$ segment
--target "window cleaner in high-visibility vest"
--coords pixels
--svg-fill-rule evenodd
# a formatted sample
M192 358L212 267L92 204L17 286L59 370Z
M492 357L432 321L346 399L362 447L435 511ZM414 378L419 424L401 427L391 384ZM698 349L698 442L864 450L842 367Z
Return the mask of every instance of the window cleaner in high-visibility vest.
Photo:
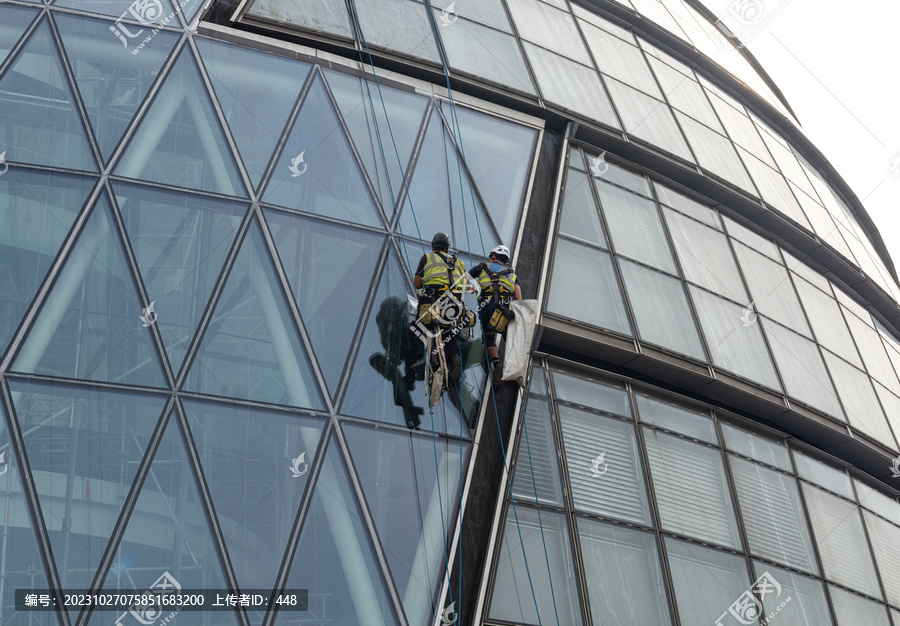
M492 250L489 257L489 263L482 263L470 270L470 275L477 280L481 289L479 296L479 314L482 324L487 351L491 364L493 386L497 387L501 384L502 374L502 364L499 359L496 338L497 334L505 335L507 325L515 316L509 306L510 300L522 300L521 290L515 272L509 265L511 255L508 248L501 244Z
M457 334L460 328L460 321L466 313L461 297L468 283L464 265L450 250L450 239L448 234L439 231L432 239L432 252L421 256L414 278L414 284L419 291L419 310L416 322L433 329L439 330L446 360L449 380L453 382L459 381L462 370L462 364ZM470 320L474 324L474 315Z

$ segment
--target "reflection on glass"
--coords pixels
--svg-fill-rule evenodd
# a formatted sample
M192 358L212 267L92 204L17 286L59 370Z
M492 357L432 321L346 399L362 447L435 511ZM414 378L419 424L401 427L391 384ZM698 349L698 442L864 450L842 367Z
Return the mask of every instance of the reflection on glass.
M400 623L395 617L372 551L371 541L367 536L358 505L350 486L345 465L340 455L336 440L332 438L328 445L321 472L316 484L310 509L305 518L296 552L293 557L287 588L308 589L310 613L280 612L274 623L278 625L295 625L297 616L326 615L335 623L386 625Z
M625 334L631 335L630 325L626 316L622 297L609 254L559 237L557 243L546 310L596 326Z
M731 425L726 423L721 423L723 436L726 448L743 455L791 473L793 470L788 449L783 445Z
M803 482L802 486L825 575L829 579L880 599L882 596L862 522L859 509L855 505L807 484Z
M162 87L155 97L114 172L129 178L154 181L177 186L242 196L246 195L233 158L192 55L189 46L182 49L179 59L169 72Z
M580 626L583 622L579 605L579 595L575 581L571 542L565 515L542 510L539 521L537 510L520 504L515 511L510 507L507 512L488 616L492 618L529 626L554 623L557 614L561 624ZM535 594L534 599L531 592L532 587ZM543 549L546 544L547 556ZM549 559L549 571L546 563Z
M258 184L309 69L308 65L277 56L204 39L198 39L197 44L229 126L254 186Z
M331 70L325 70L327 81L358 153L380 198L384 212L389 219L394 219L397 209L395 201L405 188L404 177L409 171L409 160L428 100L418 95L381 85Z
M24 372L161 387L167 386L148 329L141 326L142 302L135 287L110 210L109 201L104 194L96 204L91 216L80 235L13 364L13 369Z
M311 474L310 470L317 459L317 449L324 422L317 419L186 400L184 404L198 454L239 585L243 589L269 589L273 587L277 571Z
M596 204L593 198L589 176L571 168L567 174L565 192L560 212L559 233L580 241L598 246L604 249L608 247L604 230Z
M123 184L113 183L117 202L151 301L155 302L155 311L159 315L156 326L161 335L174 370L178 371L198 325L247 206L244 202L226 202L185 193L157 190Z
M185 383L187 389L211 394L322 409L323 403L306 354L294 325L257 225L253 224L242 245Z
M631 409L627 391L621 388L608 385L589 379L560 372L551 369L556 398L616 415L631 417Z
M577 517L577 527L580 540L592 617L595 624L615 623L636 626L666 626L671 622L655 537L653 534L583 519Z
M455 385L444 395L440 406L429 412L423 371L414 371L412 367L424 354L424 344L408 330L415 317L408 295L410 288L399 263L391 255L384 270L368 320L341 410L345 414L416 428L423 428L458 436L462 428L459 415L461 407L465 416L473 416L481 395L482 368L476 367L483 359L484 351L480 340L459 341L464 371L463 383L458 389Z
M330 389L336 390L359 319L362 307L373 278L373 272L383 237L372 233L331 224L275 211L266 211L266 218L270 225L276 245L319 363Z
M749 587L751 582L748 575L744 557L666 537L665 543L679 616L682 624L699 625L714 624Z
M321 81L316 77L303 103L298 117L275 164L272 176L265 188L263 199L267 202L310 213L373 226L382 226L382 222L337 117Z
M346 426L344 430L366 499L387 556L393 579L397 586L410 624L426 624L432 612L432 599L446 569L445 547L450 541L449 535L459 498L459 491L467 450L454 442L442 439L436 443L432 439L355 426Z
M7 5L2 8L3 23L0 27L0 63L4 62L6 57L16 43L24 32L27 27L38 13L34 11L21 7Z
M441 57L437 49L427 9L422 3L411 0L354 0L355 16L358 20L359 27L366 44L384 47L414 57L440 63Z
M896 554L896 548L900 543L900 527L890 523L866 511L862 511L866 526L869 532L869 536L875 558L888 601L895 605L900 603L900 566Z
M718 443L714 422L708 415L682 408L637 392L635 396L641 421L668 429L713 444Z
M832 585L828 585L829 593L832 599L838 626L889 626L889 621L886 612L886 607L882 605Z
M110 22L72 17L62 13L54 15L75 75L75 79L104 158L109 157L145 96L177 39L177 34L159 30L150 44L141 49L136 56L123 47L121 42L110 33ZM132 49L144 39L142 34L128 48ZM197 5L202 0L193 0Z
M95 181L91 179L44 172L28 171L10 167L0 179L0 240L0 260L5 288L0 289L0 354L4 353L12 336L73 222Z
M774 566L754 560L753 564L757 578L767 572L783 587L781 594L767 594L762 600L768 616L778 609L777 619L793 626L832 626L833 622L829 612L822 582ZM787 597L792 599L782 606Z
M109 571L103 584L103 591L108 593L141 591L151 589L157 584L178 584L184 589L222 589L227 587L206 515L188 458L188 451L175 415L169 415L168 423ZM237 626L239 622L233 612L217 610L190 612L191 624L198 626ZM99 611L92 615L91 625L109 624L110 613ZM150 610L137 609L144 621L153 617L164 619L172 613L166 611L161 616Z
M81 170L96 171L96 165L90 150L84 128L76 108L74 97L69 87L46 19L36 30L0 79L0 126L3 130L3 140L7 161L33 163Z

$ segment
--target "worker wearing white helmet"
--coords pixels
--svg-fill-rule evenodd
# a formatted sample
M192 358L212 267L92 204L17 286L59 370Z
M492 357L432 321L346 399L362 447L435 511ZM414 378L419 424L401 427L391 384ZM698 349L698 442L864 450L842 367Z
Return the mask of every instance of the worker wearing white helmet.
M487 350L492 370L492 381L495 387L500 385L502 374L502 364L499 360L496 333L505 334L507 323L513 319L515 314L508 308L510 300L521 300L521 290L514 271L509 265L511 255L508 248L501 244L492 250L489 257L489 263L482 263L470 270L470 275L477 280L481 288L479 299L479 316L482 322Z

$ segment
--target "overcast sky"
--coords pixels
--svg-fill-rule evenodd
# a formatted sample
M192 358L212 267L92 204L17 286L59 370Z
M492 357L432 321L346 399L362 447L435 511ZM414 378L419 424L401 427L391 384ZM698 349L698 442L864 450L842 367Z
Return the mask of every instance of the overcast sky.
M832 0L707 0L705 4L719 16L727 15L729 9L749 11L756 2L763 6L763 20L769 18L764 30L753 36L747 45L781 90L801 122L801 128L844 178L860 199L881 233L895 263L900 270L900 66L900 47L897 40L900 23L900 0L858 0L851 2Z

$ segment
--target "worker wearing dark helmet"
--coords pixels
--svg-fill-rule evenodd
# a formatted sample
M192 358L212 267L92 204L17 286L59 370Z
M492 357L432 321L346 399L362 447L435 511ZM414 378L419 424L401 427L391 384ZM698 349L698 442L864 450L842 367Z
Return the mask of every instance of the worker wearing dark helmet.
M420 319L425 321L427 325L440 329L447 363L449 380L456 382L461 378L461 359L455 330L451 328L463 313L462 294L466 284L466 274L464 265L450 250L450 238L447 233L437 232L432 239L432 252L421 256L414 278L414 284L419 291ZM423 315L423 305L435 304L434 315L428 314Z
M470 275L477 280L481 289L479 296L479 314L482 324L487 352L491 363L492 381L495 387L500 385L502 377L502 364L499 359L496 338L497 333L505 335L507 323L515 317L509 306L510 300L522 300L521 290L513 269L509 267L510 251L506 246L501 244L492 250L489 257L489 263L482 263L470 270Z

